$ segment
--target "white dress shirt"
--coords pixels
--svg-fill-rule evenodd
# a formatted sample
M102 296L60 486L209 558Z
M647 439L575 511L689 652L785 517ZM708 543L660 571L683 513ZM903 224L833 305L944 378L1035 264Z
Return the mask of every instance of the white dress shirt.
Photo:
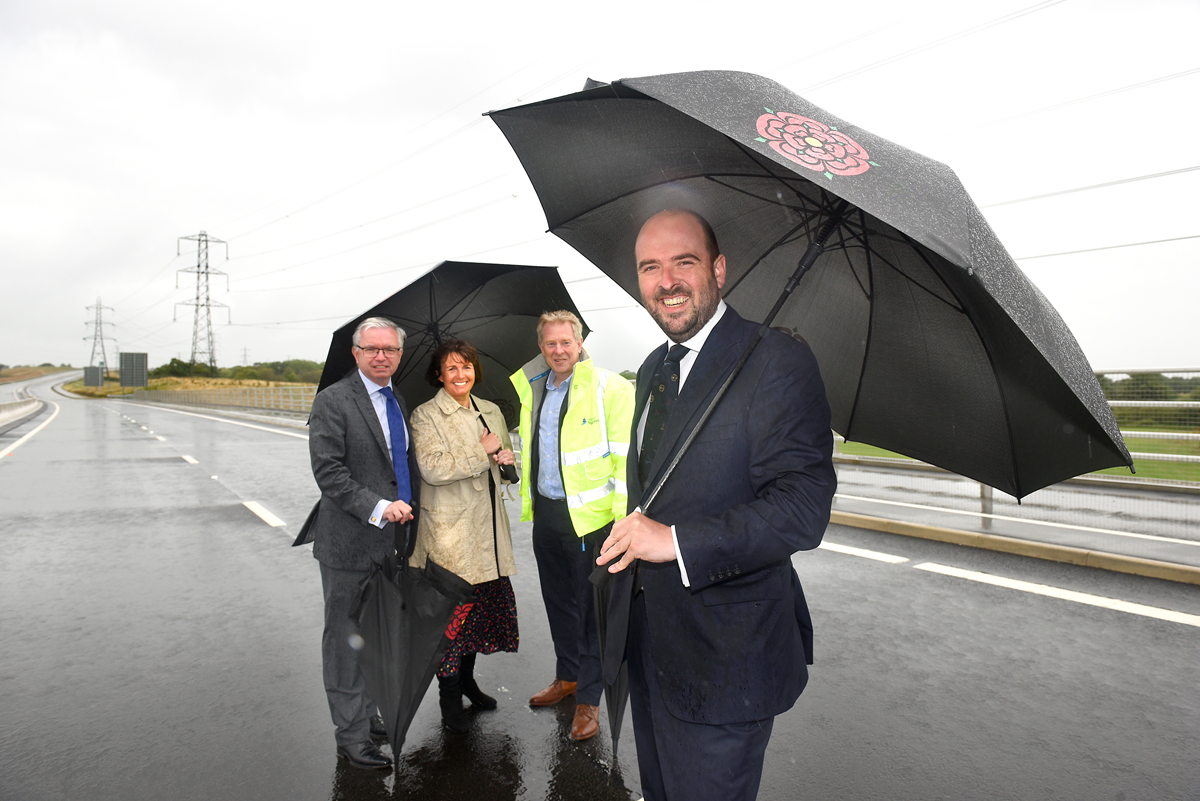
M358 374L368 392L372 405L380 422L383 431L390 455L392 451L392 437L389 427L387 416L387 398L380 392L384 387L374 382L359 370ZM368 522L382 529L388 522L382 513L392 501L381 499L377 504L370 516ZM402 433L406 451L411 441L405 425L405 429Z
M680 393L701 350L718 322L723 316L727 308L723 300L719 300L718 306L712 317L694 336L684 342L678 343L668 340L667 345L681 344L689 349L680 361L679 388ZM684 587L690 587L690 581L681 554L675 526L671 525L671 531L674 549ZM644 409L638 425L638 451L639 455L649 408L648 403Z

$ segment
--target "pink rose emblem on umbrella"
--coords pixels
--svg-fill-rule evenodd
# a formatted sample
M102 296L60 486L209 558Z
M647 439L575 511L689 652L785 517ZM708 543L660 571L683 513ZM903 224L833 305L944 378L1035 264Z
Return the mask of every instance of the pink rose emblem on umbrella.
M760 135L759 140L768 143L779 154L796 163L815 171L822 172L829 178L838 175L849 176L861 174L869 169L873 163L864 148L852 138L816 120L788 112L775 112L769 111L758 118L756 127Z

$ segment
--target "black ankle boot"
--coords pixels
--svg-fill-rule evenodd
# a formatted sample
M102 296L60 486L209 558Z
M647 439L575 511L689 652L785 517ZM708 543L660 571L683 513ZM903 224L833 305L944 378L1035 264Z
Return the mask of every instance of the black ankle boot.
M441 711L443 724L453 732L464 733L469 730L469 721L465 710L462 705L462 692L458 674L447 678L438 675L439 693L439 703Z
M462 693L471 703L473 707L485 710L493 710L498 706L495 698L485 694L479 687L473 676L477 653L471 653L460 657L459 681Z

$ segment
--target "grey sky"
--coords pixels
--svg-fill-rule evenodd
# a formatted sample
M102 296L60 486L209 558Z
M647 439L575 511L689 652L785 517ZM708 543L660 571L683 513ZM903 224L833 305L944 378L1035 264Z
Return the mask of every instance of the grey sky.
M214 249L210 264L230 277L214 279L215 325L219 365L293 358L324 359L331 330L445 258L558 265L593 330L588 347L605 366L632 370L658 338L657 329L631 299L552 235L517 160L484 111L576 91L588 76L601 80L695 69L740 69L771 77L845 119L954 167L1017 262L1058 308L1095 368L1200 368L1198 237L1195 196L1200 187L1200 115L1199 2L1156 0L1136 4L1087 0L822 4L722 3L726 19L703 16L694 5L615 1L602 6L459 4L216 2L193 4L113 1L6 3L0 6L0 249L5 291L0 330L0 363L88 362L89 306L101 298L120 349L149 352L151 365L191 354L192 308L194 276L174 272L195 265L194 242L176 259L176 238L203 231L230 244ZM1075 189L1179 170L1171 175L1081 191Z

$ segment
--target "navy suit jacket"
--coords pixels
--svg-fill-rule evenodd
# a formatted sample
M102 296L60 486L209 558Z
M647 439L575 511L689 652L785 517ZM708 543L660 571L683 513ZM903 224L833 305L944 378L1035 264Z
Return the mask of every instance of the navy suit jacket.
M812 657L812 624L800 584L791 562L792 553L817 547L828 524L836 480L833 468L830 414L816 360L807 345L774 330L768 331L648 510L649 518L674 526L691 587L683 586L678 562L640 564L650 643L665 704L674 716L691 722L720 725L766 719L790 709L805 686ZM637 455L629 453L627 481L631 512L641 504L759 328L728 308L702 348L674 404L646 486L640 486ZM634 570L627 569L612 579L604 668L606 681L613 684L625 654ZM637 429L655 375L666 354L665 344L652 353L639 369L632 441L638 444Z
M397 525L389 522L381 529L369 523L368 518L380 499L394 500L397 496L396 477L383 430L368 393L357 370L315 395L309 422L309 448L313 473L322 495L308 525L312 537L314 558L333 568L367 570L373 562L382 562L385 556L403 548L410 556L415 544L416 516L419 512L420 475L413 447L407 448L414 518L397 532ZM403 398L392 384L407 428L408 415Z

